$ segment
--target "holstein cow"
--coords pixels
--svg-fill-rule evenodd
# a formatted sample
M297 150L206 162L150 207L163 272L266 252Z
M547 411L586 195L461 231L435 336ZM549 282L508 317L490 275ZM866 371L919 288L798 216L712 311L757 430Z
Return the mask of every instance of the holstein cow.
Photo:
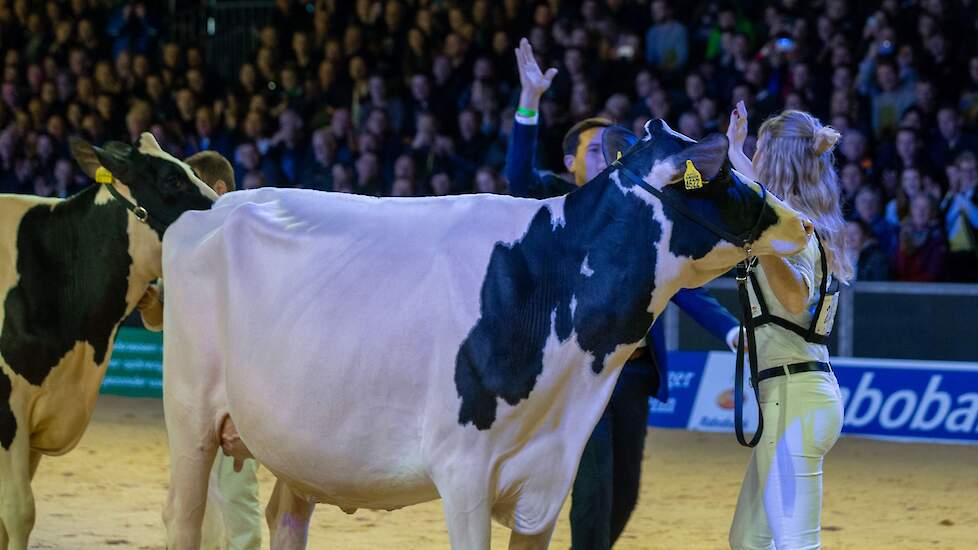
M30 482L42 455L63 455L78 443L90 419L107 366L118 326L132 312L150 282L161 275L161 242L163 228L187 210L209 208L216 195L189 170L162 150L149 133L142 135L138 149L115 141L100 149L78 139L71 143L72 153L85 172L94 177L100 165L114 173L113 190L126 200L150 211L153 227L137 219L106 185L93 185L64 200L16 195L0 195L0 328L0 549L26 549L34 520L34 503Z
M209 212L187 212L166 234L163 247L167 300L164 324L164 403L171 457L171 487L164 513L170 550L197 548L210 466L219 445L234 456L254 456L279 478L266 511L274 549L303 548L314 503L330 503L345 509L394 509L442 497L452 548L470 550L489 549L491 516L513 530L509 548L546 548L587 440L609 398L621 367L678 288L700 286L743 260L746 252L692 221L694 216L732 234L755 234L754 254L795 254L807 242L812 226L774 197L762 200L761 187L734 174L726 164L727 140L720 135L697 144L654 120L642 141L590 183L561 198L538 200L492 195L383 199L302 190L262 189L224 195ZM687 190L682 180L689 160L706 184Z

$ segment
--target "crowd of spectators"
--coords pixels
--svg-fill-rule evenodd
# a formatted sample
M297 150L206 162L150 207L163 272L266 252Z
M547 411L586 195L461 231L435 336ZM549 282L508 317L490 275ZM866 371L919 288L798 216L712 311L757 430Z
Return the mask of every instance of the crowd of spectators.
M657 0L360 0L276 1L270 15L255 28L258 45L229 81L215 76L222 52L208 51L206 43L180 44L171 40L165 8L144 2L0 0L0 60L3 64L0 104L0 191L65 197L88 183L69 158L68 136L79 135L98 144L110 139L132 140L150 130L167 150L181 156L210 148L233 161L238 188L290 186L376 195L405 196L507 191L500 174L520 86L513 51L520 37L528 37L542 67L558 67L559 73L541 104L539 168L562 172L560 141L567 127L586 116L602 115L639 132L647 118L662 118L693 139L724 129L730 109L739 99L747 102L752 132L770 115L784 108L806 109L844 134L836 158L850 244L859 256L858 277L863 280L978 281L978 136L978 0L759 0L684 2Z

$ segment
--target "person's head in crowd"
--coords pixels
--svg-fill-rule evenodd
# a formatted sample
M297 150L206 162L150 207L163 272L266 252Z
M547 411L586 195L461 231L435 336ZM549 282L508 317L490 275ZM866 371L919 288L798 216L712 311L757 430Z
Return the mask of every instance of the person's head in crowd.
M858 164L854 162L847 162L840 171L840 184L844 195L850 198L854 197L863 185L864 181L862 171Z
M258 36L261 47L272 49L278 48L279 44L279 38L278 33L273 25L266 25L259 30Z
M209 106L203 105L198 107L195 114L195 128L198 136L203 137L212 137L215 132L215 119L213 109Z
M416 180L416 166L413 157L408 154L403 154L398 156L394 164L394 178L403 179L413 182Z
M833 90L851 92L853 88L854 80L853 70L847 65L842 65L833 67L831 79Z
M412 76L410 82L410 90L412 99L420 103L427 102L430 98L430 84L428 78L425 74L418 73Z
M961 128L961 117L957 110L953 107L945 106L938 110L937 115L937 123L940 136L946 141L951 142L956 140L960 136Z
M464 141L471 141L476 137L479 127L479 121L475 112L469 109L467 109L460 112L458 116L458 129L459 137Z
M356 174L356 184L358 188L367 188L376 185L378 179L380 174L380 166L378 157L373 151L362 152L355 162Z
M174 42L169 42L163 45L161 59L164 67L174 71L179 72L182 66L183 58L182 51L179 45Z
M609 97L606 102L604 110L607 117L617 123L621 123L625 122L630 110L631 106L627 96L621 93L616 93Z
M193 170L203 182L213 189L218 196L236 190L234 171L229 161L217 152L211 151L202 151L188 157L184 160Z
M340 163L335 163L332 167L331 171L333 191L337 192L350 193L354 192L352 173L350 169Z
M430 185L432 192L435 196L441 196L450 195L452 188L452 179L448 172L440 170L431 175Z
M897 132L895 140L895 145L897 153L902 160L907 164L912 164L916 157L920 145L917 130L912 127L905 126L900 128Z
M74 165L68 158L59 158L54 165L53 174L56 185L59 188L69 189L75 184L74 179L75 178Z
M311 142L314 159L320 164L324 166L328 166L332 164L337 146L336 139L326 126L316 130L312 135Z
M276 63L275 50L266 47L262 47L257 50L255 65L258 73L262 79L269 81L274 81L276 74Z
M853 257L858 257L859 253L867 247L877 242L877 240L871 228L866 222L861 219L851 219L846 222L846 237L845 242L847 248Z
M897 88L899 81L898 71L896 65L891 60L883 60L878 62L876 69L876 76L877 84L883 92L890 92Z
M67 137L67 129L63 118L58 114L53 114L48 117L45 127L47 133L52 139L62 143L66 141Z
M346 108L340 108L335 110L330 120L330 127L331 131L336 138L345 140L349 137L352 129L352 123L350 111Z
M697 141L704 137L704 132L702 123L698 115L692 111L686 111L679 116L679 132Z
M502 188L501 181L499 176L493 168L486 166L482 166L477 170L475 178L475 193L502 193Z
M784 104L785 110L800 111L804 111L806 108L804 101L800 94L796 92L790 92L785 98Z
M238 83L243 90L250 93L256 91L257 83L257 73L254 65L246 62L241 65L238 71Z
M203 98L206 92L206 82L204 74L200 68L189 68L185 74L185 78L187 86L196 97Z
M369 131L364 130L359 132L356 137L357 150L360 154L369 153L375 154L379 152L380 149L378 137L376 135Z
M569 76L575 81L583 78L584 64L585 63L583 53L578 48L568 48L565 52L563 58L564 68Z
M242 182L242 188L246 190L262 188L266 186L266 179L263 173L258 170L251 170L244 175Z
M152 114L149 105L142 101L138 101L131 107L126 115L126 128L130 142L136 142L141 134L148 130L151 122Z
M667 92L661 88L654 91L649 97L646 104L651 114L652 118L660 118L664 120L671 119L672 107Z
M954 164L958 173L957 192L964 193L969 192L978 187L978 166L975 155L971 151L966 151L956 156Z
M332 62L336 66L341 66L344 56L342 45L340 41L336 39L328 39L324 48L324 59Z
M407 37L407 44L412 53L416 56L426 56L428 53L427 41L423 31L416 27L413 27L408 30Z
M447 56L443 55L436 55L433 60L432 65L432 73L436 86L444 86L449 80L451 78L452 68L451 62Z
M149 59L145 54L139 53L134 56L132 62L132 72L133 76L137 81L146 79L149 75L151 70L151 65Z
M395 177L391 187L390 196L395 197L411 197L415 195L414 185L412 181L405 178Z
M302 31L296 31L292 36L291 43L291 47L293 55L298 62L303 63L307 61L311 54L311 47L308 35Z
M647 69L642 69L635 75L635 96L640 100L648 97L656 89L658 84L651 72Z
M188 88L181 88L175 92L175 102L181 118L185 121L189 121L193 119L195 114L195 110L197 106L197 101L192 91Z
M864 185L856 194L854 206L857 217L869 224L872 224L878 220L882 212L882 197L880 191L876 188L870 185Z
M913 106L906 109L900 119L900 127L915 129L918 133L923 129L924 121L924 116L920 109L914 106Z
M383 77L377 73L369 77L368 84L368 90L371 101L375 104L383 104L386 99L387 93L386 88L386 84Z
M319 63L317 74L317 83L321 91L328 91L333 87L337 77L336 70L336 65L331 61L325 59Z
M261 160L257 146L251 142L244 142L237 147L235 151L235 163L246 171L250 171L257 170ZM246 187L243 179L242 185Z
M857 128L849 128L843 135L840 151L841 155L851 162L859 163L866 157L867 149L867 139L865 134Z
M939 223L937 203L929 194L923 193L919 193L911 198L909 220L913 227L918 230L922 230Z
M850 94L847 90L837 89L832 92L830 102L830 112L833 116L838 115L844 115L849 113L851 110Z
M249 110L245 116L242 126L242 131L245 138L256 141L264 137L264 118L262 114L253 110Z
M356 25L348 25L345 29L343 35L342 46L343 50L346 55L354 55L361 50L363 43L362 32L360 27Z
M691 72L686 78L684 84L685 93L691 102L695 102L705 96L706 90L705 82L702 76L696 72Z
M363 57L359 56L355 56L350 59L348 66L348 71L349 77L353 82L358 84L365 83L368 78L368 70L367 65Z

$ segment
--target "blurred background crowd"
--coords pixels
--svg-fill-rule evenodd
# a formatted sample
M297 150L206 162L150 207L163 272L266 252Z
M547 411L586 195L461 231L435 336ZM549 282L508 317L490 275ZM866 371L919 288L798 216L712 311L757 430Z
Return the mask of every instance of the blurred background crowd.
M745 100L753 132L767 116L786 108L808 110L844 134L835 155L851 245L859 259L859 280L978 281L978 0L760 0L684 2L657 0L333 0L268 2L271 16L253 28L256 47L229 71L221 55L206 55L201 43L179 43L170 31L173 2L0 0L0 192L64 197L89 184L70 158L67 139L77 134L97 144L111 139L134 141L142 131L152 131L164 148L179 157L214 149L233 161L237 187L283 186L384 196L415 196L508 191L501 174L520 90L513 51L521 36L529 39L542 67L560 70L541 104L538 168L562 173L561 140L566 129L583 118L600 114L638 132L649 118L661 118L693 139L724 130L733 104ZM234 78L220 77L218 66Z

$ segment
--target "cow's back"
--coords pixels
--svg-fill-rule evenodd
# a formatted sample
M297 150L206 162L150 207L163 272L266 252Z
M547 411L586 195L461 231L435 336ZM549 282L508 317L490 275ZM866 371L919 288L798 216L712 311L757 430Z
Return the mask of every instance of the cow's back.
M461 343L479 317L479 293L493 246L518 240L544 202L485 195L429 199L380 199L313 191L271 189L226 194L211 211L186 213L168 232L164 245L164 276L167 286L167 331L174 322L182 325L181 334L220 349L230 412L245 442L265 465L285 477L310 481L334 502L358 506L411 504L400 497L436 496L417 487L428 482L422 447L427 417L455 423L459 400L454 384L455 357ZM197 293L173 306L171 292L187 293Z

